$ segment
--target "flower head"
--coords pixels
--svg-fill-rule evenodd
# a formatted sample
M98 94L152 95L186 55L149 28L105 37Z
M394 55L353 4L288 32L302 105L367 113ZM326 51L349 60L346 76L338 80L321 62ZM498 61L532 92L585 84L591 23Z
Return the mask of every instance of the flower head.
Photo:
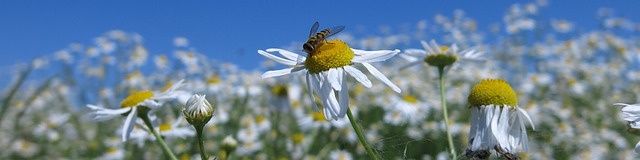
M185 117L189 123L195 126L199 126L202 127L209 122L209 121L212 117L214 112L215 112L215 108L205 99L205 95L201 95L195 94L186 102L186 107L182 110Z
M640 129L640 119L640 104L632 104L618 103L613 104L619 106L624 106L622 109L622 114L624 115L623 120L630 122L630 127L636 129ZM635 146L635 151L636 153L640 153L640 142L638 142Z
M525 153L528 149L527 133L524 124L525 117L535 130L533 124L527 113L517 105L518 101L515 93L509 84L500 79L485 79L473 87L469 95L468 100L471 110L471 125L469 139L469 145L466 152L467 158L487 158L491 154L490 150L495 150L498 155L505 156L517 156L516 150L521 144Z
M448 68L453 68L457 67L459 63L454 63L460 61L483 61L485 60L479 57L483 55L483 52L478 52L474 49L470 49L464 50L459 52L456 44L449 46L440 46L434 41L436 40L431 40L430 43L423 41L421 43L424 49L411 49L405 50L405 54L401 54L400 56L410 62L400 68L403 69L416 65L422 62L424 62L432 66L441 67L452 66ZM422 60L419 59L422 58Z
M128 139L136 121L136 117L140 114L148 114L151 110L159 108L163 102L176 98L178 94L176 91L178 88L182 86L183 80L182 80L167 89L161 92L154 92L146 90L134 93L129 96L122 101L119 109L110 109L99 106L89 104L86 106L92 110L90 114L94 116L94 120L101 121L107 120L123 115L127 115L123 126L122 139L124 142Z
M221 146L228 154L234 151L238 145L238 144L237 140L232 137L234 136L229 135L225 137L222 142L222 146Z
M339 40L329 40L325 42L319 42L313 52L304 57L300 55L286 50L269 48L264 51L258 49L258 53L266 57L279 63L291 66L290 68L266 72L261 76L264 78L276 77L302 71L306 77L308 93L309 97L314 100L313 92L322 100L324 117L328 120L336 120L346 115L347 108L349 104L348 90L346 82L346 75L350 75L365 86L369 88L373 85L366 75L353 66L357 64L362 64L372 75L400 94L400 89L394 84L382 73L369 63L374 62L384 61L396 55L400 50L389 50L367 51L352 49L345 43ZM283 57L273 55L272 52L279 52ZM316 103L312 103L317 111Z
M311 74L315 74L335 68L343 67L351 64L351 60L353 59L355 55L354 53L345 42L338 40L330 40L325 43L319 43L317 49L311 54L306 58L308 58L305 62L305 66Z

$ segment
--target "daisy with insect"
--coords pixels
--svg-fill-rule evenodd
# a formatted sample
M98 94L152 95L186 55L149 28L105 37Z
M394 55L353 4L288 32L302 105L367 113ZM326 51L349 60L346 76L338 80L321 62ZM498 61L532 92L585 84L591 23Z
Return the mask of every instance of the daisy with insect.
M258 50L258 53L270 59L282 64L290 66L289 68L267 72L262 75L262 78L268 78L286 75L298 72L304 73L307 84L308 96L314 101L313 93L316 93L323 105L322 107L324 115L327 120L337 120L348 114L354 129L359 133L359 129L354 125L355 121L349 109L348 87L346 83L347 74L351 76L366 87L370 88L372 84L368 77L361 71L353 66L362 64L376 79L381 81L395 92L399 93L402 91L383 74L370 63L384 61L391 58L399 53L399 50L389 50L367 51L350 48L346 43L340 40L326 40L326 38L336 34L344 29L344 25L325 29L314 35L320 25L317 22L312 26L308 41L303 46L304 51L308 53L306 57L283 49L271 48L264 50ZM365 142L363 143L373 158L373 153ZM282 57L271 54L277 51ZM313 103L314 109L318 110L317 105Z

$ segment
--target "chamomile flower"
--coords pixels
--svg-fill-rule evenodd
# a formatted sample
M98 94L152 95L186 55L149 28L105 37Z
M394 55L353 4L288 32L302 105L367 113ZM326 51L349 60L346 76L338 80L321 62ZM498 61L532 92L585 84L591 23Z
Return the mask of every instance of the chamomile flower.
M25 158L28 158L34 156L39 150L38 144L36 144L24 139L20 139L11 145L11 150L12 148L14 152L21 156Z
M329 159L334 160L352 160L354 159L352 155L348 152L343 150L334 150L329 153Z
M494 149L498 155L505 156L517 156L516 149L521 145L524 152L528 151L528 143L524 120L528 120L534 130L535 128L528 114L522 109L518 107L518 101L515 93L508 83L500 79L485 79L473 87L468 98L471 111L471 125L469 137L469 145L466 152L467 158L476 158L485 159L491 154L491 150Z
M100 159L107 160L115 160L124 159L125 157L125 151L123 148L125 147L109 147L105 153L100 157Z
M478 52L474 49L468 49L458 52L458 48L456 44L451 45L450 47L444 46L440 46L434 41L436 40L432 40L428 43L425 41L420 41L424 49L408 49L404 51L407 54L402 54L399 56L410 62L399 68L403 69L425 62L430 65L435 66L446 66L450 65L452 66L446 69L452 68L456 68L460 63L454 63L458 60L463 61L474 61L479 62L485 60L479 57L483 55L483 52Z
M159 92L154 92L146 90L142 91L132 94L128 97L123 100L119 109L113 109L105 108L100 106L89 104L86 106L92 110L90 114L94 116L94 120L101 121L107 120L123 115L127 115L123 125L122 140L123 142L127 140L135 124L138 114L148 114L150 110L156 109L160 107L164 101L167 101L173 99L177 96L176 91L178 88L182 86L183 80L173 85L165 91Z
M629 124L631 128L640 129L640 119L640 104L632 104L618 103L613 104L619 106L624 106L622 109L622 114L624 115L623 120L627 121L631 123ZM638 142L635 146L635 151L636 153L640 153L640 142Z
M295 53L281 49L271 48L265 50L258 50L258 53L266 57L279 63L291 66L290 68L265 72L261 78L267 78L280 76L298 72L305 73L309 98L314 99L313 92L317 94L323 104L324 117L328 120L336 120L345 116L349 105L348 90L346 82L346 74L350 75L365 86L371 88L372 84L366 75L353 66L357 64L362 64L375 77L396 92L400 93L402 91L369 62L375 62L384 61L391 58L401 51L397 50L389 50L367 51L352 49L344 42L339 40L329 40L326 42L320 42L312 53L305 57ZM270 53L279 52L284 57L280 57ZM317 105L313 103L314 109L318 110Z
M236 153L241 156L249 156L261 150L264 146L262 142L260 141L247 141L249 142L244 142L238 146L237 150L236 148Z

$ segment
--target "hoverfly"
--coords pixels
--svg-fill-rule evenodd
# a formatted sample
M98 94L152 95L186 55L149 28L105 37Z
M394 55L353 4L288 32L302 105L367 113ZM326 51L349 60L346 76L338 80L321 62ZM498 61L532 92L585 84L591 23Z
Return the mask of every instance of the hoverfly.
M319 27L319 23L315 22L311 28L308 40L307 41L303 46L303 51L308 52L306 53L310 54L314 51L317 46L318 43L324 41L329 37L338 33L344 29L346 27L343 25L325 29L317 33L315 32L317 31Z

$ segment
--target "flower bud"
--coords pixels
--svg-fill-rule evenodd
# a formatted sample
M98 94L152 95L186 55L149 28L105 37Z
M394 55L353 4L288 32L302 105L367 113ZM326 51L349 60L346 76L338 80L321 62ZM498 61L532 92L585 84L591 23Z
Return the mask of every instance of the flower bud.
M225 137L222 142L222 149L226 151L227 154L229 154L235 150L238 144L237 140L236 140L230 135L229 135Z
M191 125L203 127L205 124L209 122L212 117L214 112L215 112L215 108L205 99L205 95L201 95L195 94L186 102L186 105L184 109L183 107L183 112L187 120Z

